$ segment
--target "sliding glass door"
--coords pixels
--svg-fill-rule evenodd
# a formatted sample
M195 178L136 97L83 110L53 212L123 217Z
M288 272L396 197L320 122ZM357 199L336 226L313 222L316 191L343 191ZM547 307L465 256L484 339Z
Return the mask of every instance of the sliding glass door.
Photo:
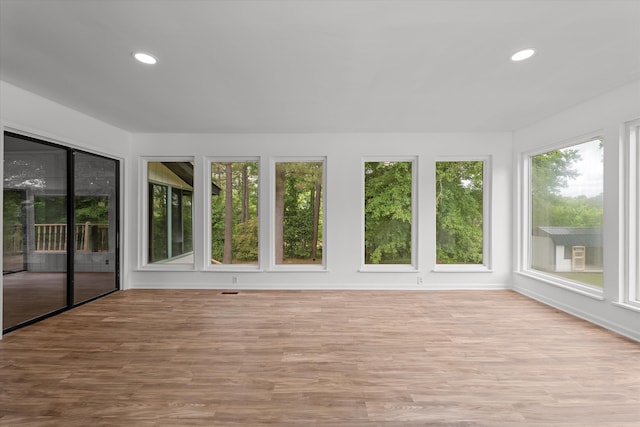
M118 247L117 243L118 211L118 161L7 132L4 136L3 237L3 328L5 332L72 307L78 304L115 290L118 286Z
M74 156L74 221L75 239L73 294L75 304L80 303L117 289L116 275L117 259L116 245L117 232L117 161L89 154L76 152Z
M4 142L3 234L3 328L7 329L65 308L68 304L67 269L67 244L68 240L67 217L67 178L68 162L66 149L5 135Z

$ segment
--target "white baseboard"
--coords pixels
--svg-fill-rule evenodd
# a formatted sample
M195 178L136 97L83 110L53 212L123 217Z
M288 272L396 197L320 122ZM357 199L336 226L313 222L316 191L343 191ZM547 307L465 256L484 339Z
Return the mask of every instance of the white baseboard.
M128 289L226 289L249 290L407 290L418 291L441 290L506 290L511 288L504 284L438 284L426 283L419 285L415 285L387 283L380 284L372 283L327 283L323 284L313 283L306 284L294 283L272 283L268 284L262 283L237 283L233 284L213 283L203 283L165 284L139 282L137 283L131 283Z

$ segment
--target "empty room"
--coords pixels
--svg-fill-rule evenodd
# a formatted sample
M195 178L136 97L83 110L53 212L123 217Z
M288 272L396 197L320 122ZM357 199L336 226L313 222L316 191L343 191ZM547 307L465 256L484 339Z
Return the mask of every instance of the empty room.
M368 0L0 0L0 145L3 182L0 371L0 426L609 426L628 427L640 425L640 0Z

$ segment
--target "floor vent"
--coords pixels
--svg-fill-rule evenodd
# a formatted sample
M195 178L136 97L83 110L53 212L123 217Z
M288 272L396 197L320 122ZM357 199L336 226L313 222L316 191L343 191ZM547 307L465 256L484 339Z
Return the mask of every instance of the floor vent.
M224 291L220 293L223 295L236 295L240 292L236 291Z

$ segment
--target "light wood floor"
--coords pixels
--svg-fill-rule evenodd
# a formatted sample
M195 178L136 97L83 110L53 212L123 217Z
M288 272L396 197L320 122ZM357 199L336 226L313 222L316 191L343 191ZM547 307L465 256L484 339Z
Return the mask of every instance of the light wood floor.
M5 336L0 345L0 425L29 426L415 426L640 426L640 344L559 312L510 291L464 291L452 292L296 291L244 292L226 296L217 291L162 291L134 290L120 292Z

